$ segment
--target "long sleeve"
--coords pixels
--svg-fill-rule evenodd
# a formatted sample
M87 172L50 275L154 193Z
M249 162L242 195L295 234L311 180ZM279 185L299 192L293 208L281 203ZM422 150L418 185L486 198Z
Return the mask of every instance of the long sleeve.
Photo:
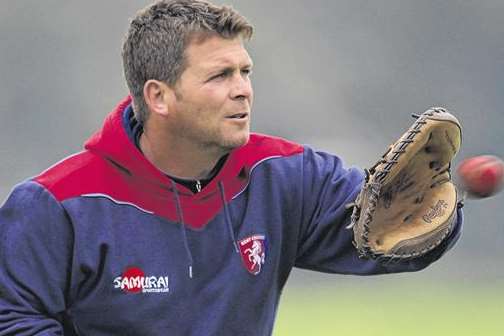
M0 336L13 335L19 336L36 335L63 335L62 317L66 306L66 293L68 286L68 279L71 267L72 232L64 211L56 200L41 186L33 182L25 182L14 189L0 211Z
M351 209L347 209L345 205L354 201L361 189L363 181L363 172L356 168L345 169L340 159L327 153L316 152L307 147L304 155L303 174L303 211L300 242L296 262L297 267L333 273L369 275L374 274L415 271L422 269L441 257L448 249L452 247L460 235L462 224L462 214L459 210L457 223L451 233L439 247L422 257L406 262L383 264L373 260L358 259L356 248L352 245L354 231L346 228L350 221Z

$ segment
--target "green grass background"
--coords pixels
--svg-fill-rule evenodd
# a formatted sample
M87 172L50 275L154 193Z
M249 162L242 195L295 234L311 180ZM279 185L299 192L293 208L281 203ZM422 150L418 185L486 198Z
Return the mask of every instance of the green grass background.
M383 335L426 336L452 336L478 335L487 336L504 336L504 283L483 284L460 283L456 279L429 283L394 281L373 285L358 283L350 286L347 281L344 286L329 285L301 286L287 286L282 296L275 326L274 336L325 335L379 336Z

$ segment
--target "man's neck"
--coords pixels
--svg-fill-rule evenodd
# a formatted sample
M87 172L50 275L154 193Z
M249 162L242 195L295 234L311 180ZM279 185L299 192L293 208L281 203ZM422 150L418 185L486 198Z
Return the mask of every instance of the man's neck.
M195 180L199 180L207 178L219 160L225 153L213 153L212 151L192 145L181 139L171 139L163 133L150 130L147 133L145 129L140 138L140 148L148 160L161 171L170 176L182 179Z

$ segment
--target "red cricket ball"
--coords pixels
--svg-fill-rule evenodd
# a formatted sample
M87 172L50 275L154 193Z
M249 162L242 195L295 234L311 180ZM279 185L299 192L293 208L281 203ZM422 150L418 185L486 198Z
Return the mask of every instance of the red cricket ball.
M481 155L468 158L462 161L457 167L457 171L461 186L471 197L480 198L489 197L497 193L502 187L504 179L504 162L496 156L488 155Z

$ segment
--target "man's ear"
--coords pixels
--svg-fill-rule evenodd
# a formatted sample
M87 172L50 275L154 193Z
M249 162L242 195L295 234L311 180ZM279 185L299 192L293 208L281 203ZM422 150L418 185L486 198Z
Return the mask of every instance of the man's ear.
M163 116L167 116L170 112L170 108L169 108L172 104L172 99L174 99L174 94L173 90L164 83L160 81L151 79L146 82L143 89L144 99L149 109L150 113L154 113Z

